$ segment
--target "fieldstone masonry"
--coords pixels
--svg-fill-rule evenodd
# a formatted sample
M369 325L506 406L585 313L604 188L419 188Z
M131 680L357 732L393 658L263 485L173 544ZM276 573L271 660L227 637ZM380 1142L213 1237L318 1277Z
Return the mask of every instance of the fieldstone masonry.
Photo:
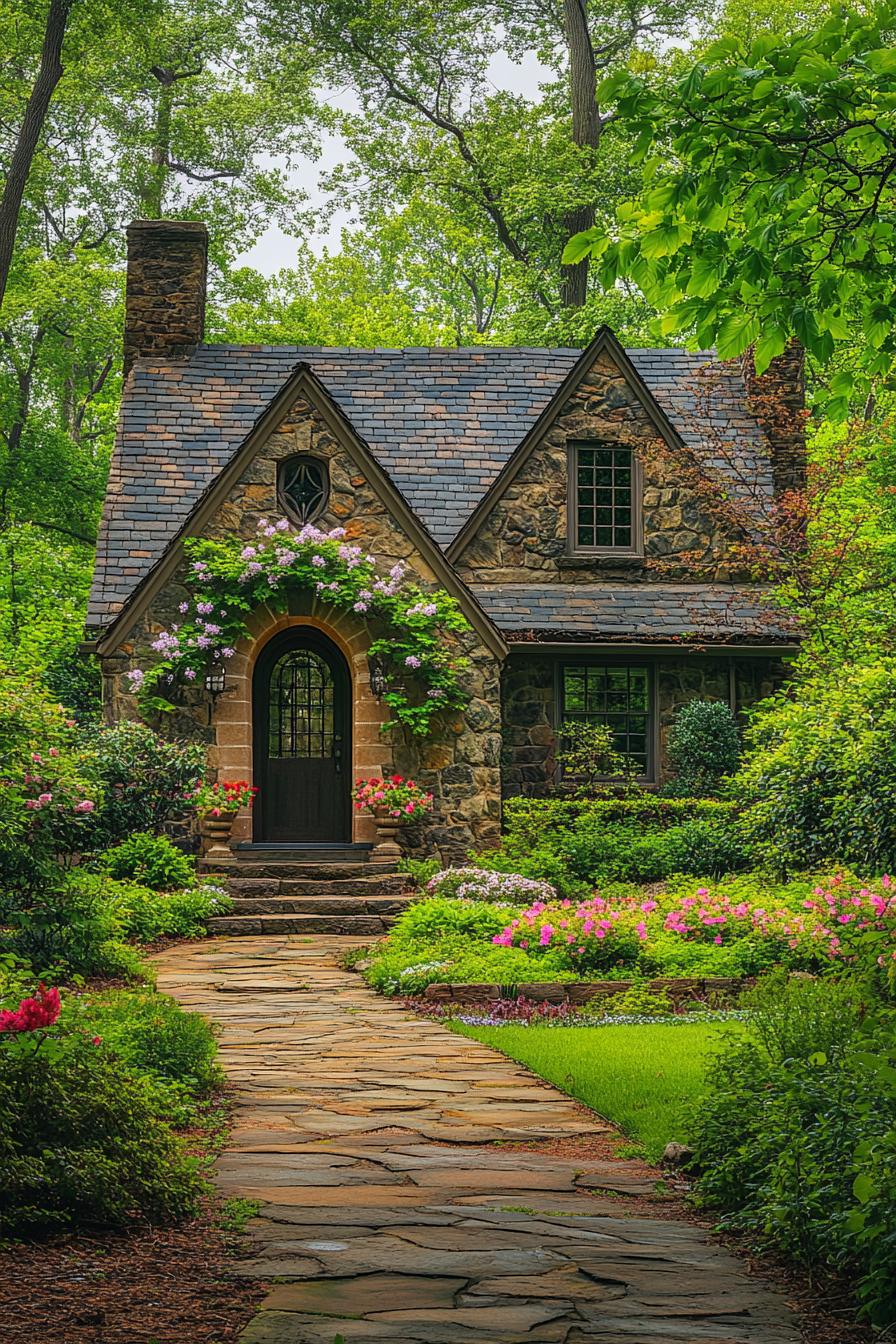
M698 472L687 450L674 450L666 443L633 387L608 352L603 353L570 397L548 433L489 512L455 563L464 580L473 583L594 582L596 577L611 581L636 577L648 582L681 578L728 581L738 577L738 566L731 548L743 538L740 518L733 508L726 512L718 507L721 484L714 490L705 470ZM631 446L643 473L643 557L573 555L567 534L568 444L597 435L602 442Z
M497 842L500 825L500 712L498 663L472 633L460 638L457 649L469 659L470 704L464 712L447 715L437 739L418 740L403 730L384 735L380 730L386 714L370 692L367 652L376 635L362 618L332 608L313 594L295 593L285 613L262 607L250 619L251 638L242 642L227 669L229 687L209 715L208 699L200 690L168 726L172 732L208 741L210 766L223 778L252 778L252 672L257 655L271 637L290 625L311 625L327 634L342 651L351 670L353 709L352 775L394 770L413 777L436 796L432 821L401 833L410 848L462 859L470 848L485 848ZM362 465L355 461L307 401L300 400L254 455L203 531L204 536L255 538L260 519L282 516L276 493L277 462L296 453L311 453L329 463L330 491L325 512L315 523L322 528L345 527L347 540L360 542L388 568L401 559L422 585L435 585L436 575L375 491ZM138 715L125 673L133 666L148 666L154 658L149 646L158 631L176 621L178 604L187 596L183 569L160 592L122 650L103 661L107 687L106 712L111 720ZM354 841L373 839L372 821L358 814L354 822ZM250 818L241 816L233 833L236 840L250 839Z

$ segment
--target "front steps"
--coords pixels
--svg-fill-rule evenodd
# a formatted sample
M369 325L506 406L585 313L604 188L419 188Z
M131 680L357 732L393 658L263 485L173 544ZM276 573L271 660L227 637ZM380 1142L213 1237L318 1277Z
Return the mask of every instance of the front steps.
M251 846L235 847L231 860L218 863L200 862L199 868L211 880L218 879L234 901L233 913L209 919L209 932L216 935L323 934L375 937L382 934L413 898L410 879L390 865L370 863L367 846Z

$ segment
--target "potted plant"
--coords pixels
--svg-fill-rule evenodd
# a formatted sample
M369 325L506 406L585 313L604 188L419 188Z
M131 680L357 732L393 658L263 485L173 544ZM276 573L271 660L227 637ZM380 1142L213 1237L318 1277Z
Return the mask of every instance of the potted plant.
M378 840L371 856L373 862L393 862L401 857L401 849L395 838L399 827L421 819L433 809L433 795L425 791L412 780L396 775L357 780L352 795L356 810L369 810L376 819Z
M236 814L244 805L251 808L257 789L244 780L232 781L225 780L211 784L205 783L198 785L192 795L194 808L200 820L200 828L208 843L206 857L217 859L230 858L229 839Z

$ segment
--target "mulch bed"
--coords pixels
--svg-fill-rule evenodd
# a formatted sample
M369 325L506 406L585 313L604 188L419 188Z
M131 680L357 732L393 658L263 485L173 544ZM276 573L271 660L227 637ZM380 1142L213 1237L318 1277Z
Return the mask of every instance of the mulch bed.
M229 1276L241 1238L218 1227L219 1201L208 1198L198 1218L171 1228L136 1227L120 1232L70 1235L0 1246L0 1336L5 1344L154 1344L231 1344L250 1320L269 1285Z

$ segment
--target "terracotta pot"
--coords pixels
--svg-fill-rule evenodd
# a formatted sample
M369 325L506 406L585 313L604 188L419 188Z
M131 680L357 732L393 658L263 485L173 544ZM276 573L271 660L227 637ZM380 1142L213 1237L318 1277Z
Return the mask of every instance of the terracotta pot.
M373 814L376 821L377 833L377 842L371 853L370 862L375 863L395 863L402 857L402 851L396 839L397 832L401 824L401 818L390 816L388 808L380 806L373 809Z
M204 858L218 860L231 859L230 838L236 814L232 812L222 813L216 816L207 813L201 817L200 830L205 842L204 847Z

